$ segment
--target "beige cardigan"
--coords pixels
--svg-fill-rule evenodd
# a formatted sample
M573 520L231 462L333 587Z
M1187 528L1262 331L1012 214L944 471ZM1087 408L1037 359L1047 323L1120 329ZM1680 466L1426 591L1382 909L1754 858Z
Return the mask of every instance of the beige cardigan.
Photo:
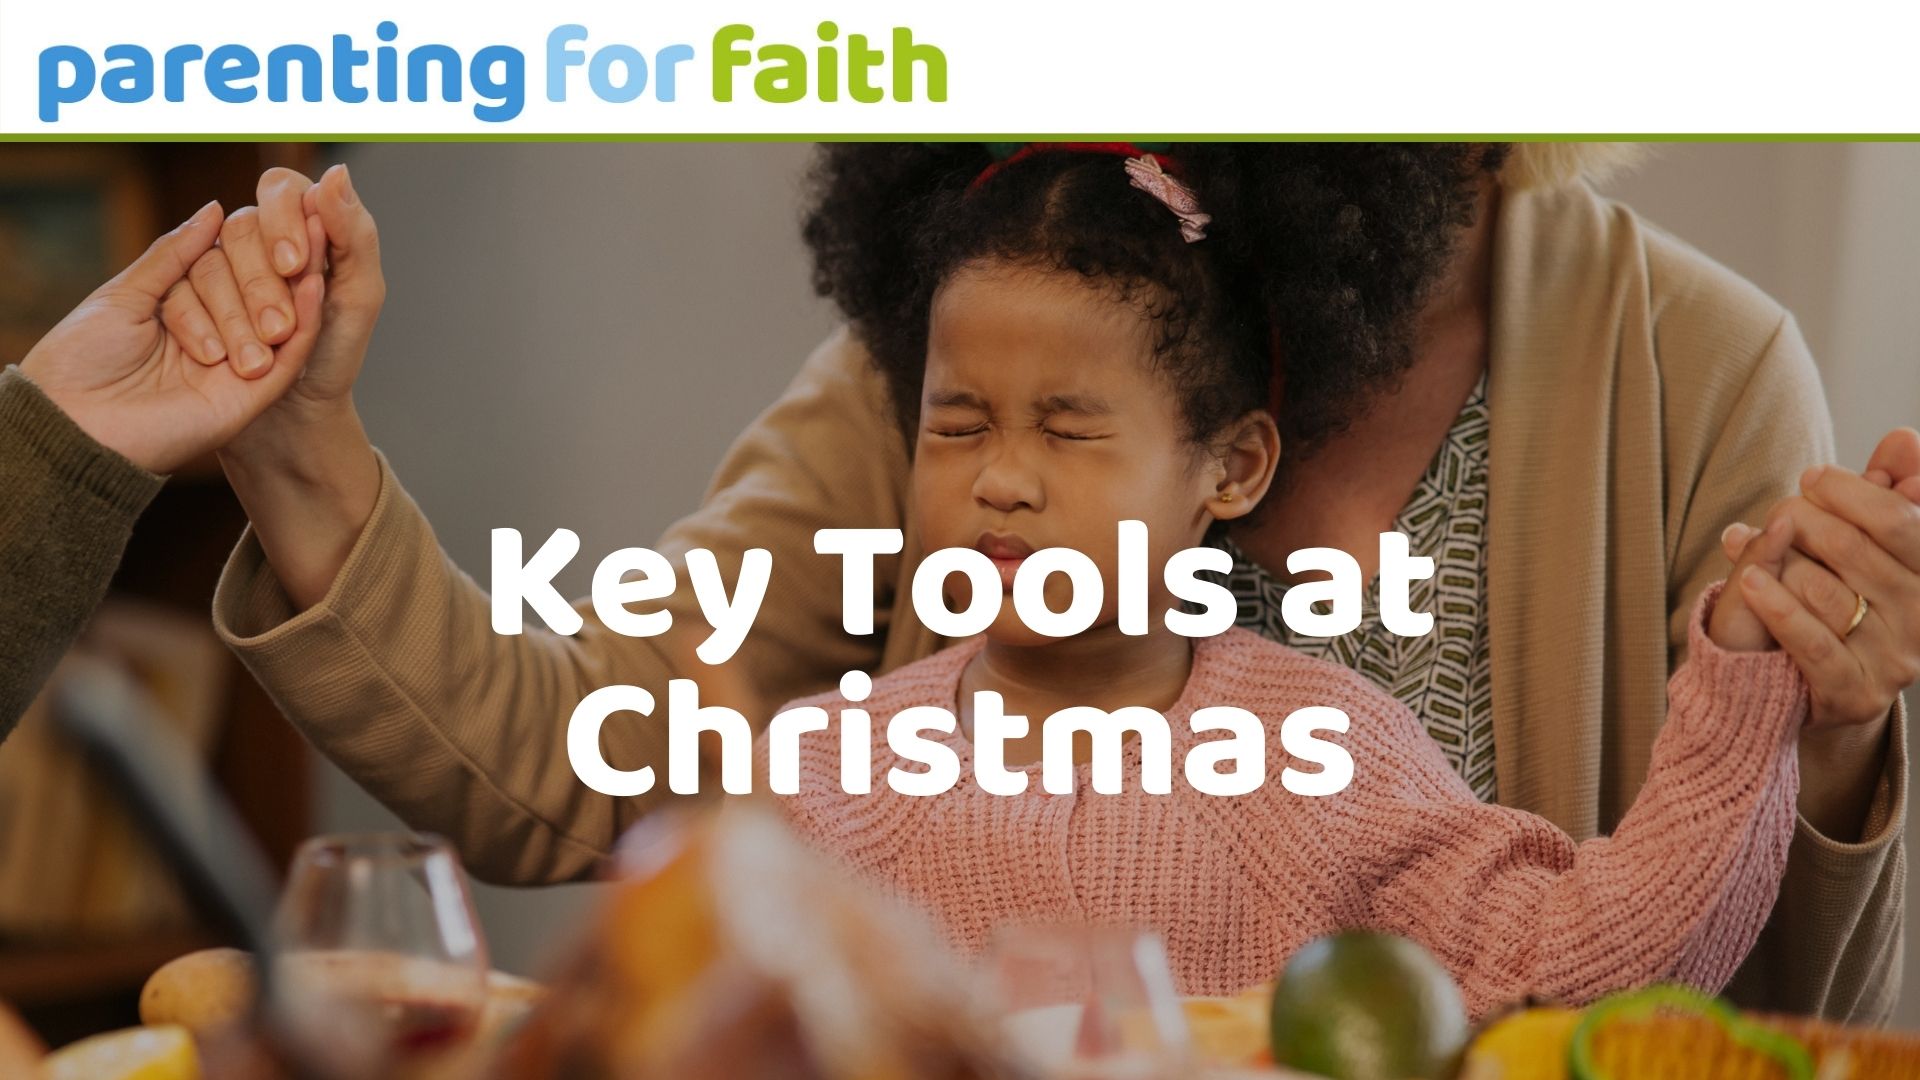
M1829 424L1816 372L1793 321L1777 304L1723 268L1579 185L1507 195L1497 221L1489 388L1492 423L1488 580L1499 791L1503 802L1542 814L1579 839L1612 828L1642 783L1693 597L1727 570L1716 539L1730 521L1757 521L1807 465L1832 458ZM445 558L423 516L382 463L383 486L370 522L324 601L294 613L251 534L242 538L215 596L216 626L289 715L321 749L409 823L450 836L481 877L525 884L590 875L628 825L669 794L616 801L589 790L569 768L565 724L577 701L597 687L627 682L662 691L691 655L691 640L624 638L603 628L583 600L586 628L578 636L492 634L485 593ZM841 630L839 563L811 551L817 528L905 526L908 466L877 379L846 335L835 335L814 353L787 392L743 434L722 463L703 507L670 529L659 547L675 559L694 546L712 549L731 578L746 548L771 548L775 569L760 618L734 663L771 706L825 689L846 669L891 670L942 644L913 618L905 585L917 547L879 567L875 636L854 638ZM1892 747L1865 843L1839 844L1799 822L1784 893L1761 943L1735 983L1738 999L1753 1006L1879 1020L1897 997L1904 881L1905 716L1896 714ZM664 763L664 723L623 714L608 722L602 744L616 768ZM703 626L690 595L668 604L689 636Z

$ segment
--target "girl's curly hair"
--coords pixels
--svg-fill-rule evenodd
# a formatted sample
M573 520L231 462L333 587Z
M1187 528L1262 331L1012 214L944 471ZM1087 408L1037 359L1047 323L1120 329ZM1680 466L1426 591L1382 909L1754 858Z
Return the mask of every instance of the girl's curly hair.
M917 418L931 302L940 284L962 266L988 260L1076 273L1139 308L1154 324L1157 368L1176 392L1191 439L1202 444L1243 413L1272 403L1292 460L1340 430L1403 372L1411 356L1414 316L1445 268L1461 228L1472 220L1480 176L1498 170L1506 147L1456 144L1183 144L1167 152L1211 219L1205 240L1186 243L1170 210L1131 185L1118 156L1063 150L1031 154L968 190L994 159L984 144L850 143L824 146L812 170L803 236L813 255L813 286L842 310L883 374L903 429L910 432ZM1283 367L1280 401L1270 400L1270 371L1276 356Z

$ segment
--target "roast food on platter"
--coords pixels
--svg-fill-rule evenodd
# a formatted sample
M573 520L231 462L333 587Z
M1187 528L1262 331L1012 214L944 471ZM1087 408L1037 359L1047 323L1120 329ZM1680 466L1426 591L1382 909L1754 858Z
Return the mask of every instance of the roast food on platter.
M698 821L654 820L623 844L621 879L577 946L554 975L551 993L511 1036L489 1074L499 1080L727 1080L762 1077L880 1080L961 1080L1019 1075L999 1054L971 1003L966 974L918 916L875 895L807 851L770 815L751 809Z

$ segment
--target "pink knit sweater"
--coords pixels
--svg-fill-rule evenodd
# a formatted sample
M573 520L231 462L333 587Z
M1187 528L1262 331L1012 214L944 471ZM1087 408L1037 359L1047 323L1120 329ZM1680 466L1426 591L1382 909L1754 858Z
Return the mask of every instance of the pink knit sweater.
M954 708L960 675L983 641L966 642L878 679L864 706L875 719L873 793L842 792L834 728L801 738L800 794L778 799L801 834L929 912L963 953L978 952L999 925L1064 920L1150 927L1163 934L1181 993L1223 995L1272 978L1295 949L1315 937L1345 928L1372 928L1418 940L1453 973L1474 1016L1532 993L1579 1003L1616 989L1671 979L1718 991L1756 940L1777 893L1795 820L1796 736L1806 711L1804 684L1785 654L1721 651L1704 633L1712 591L1693 614L1690 661L1670 679L1668 716L1642 793L1612 836L1578 844L1542 818L1476 800L1409 712L1363 677L1240 630L1196 642L1190 681L1167 717L1173 732L1173 792L1159 796L1138 791L1138 740L1125 755L1126 792L1100 796L1081 766L1075 795L1047 795L1035 774L1021 796L993 796L975 786L967 737L924 732L955 747L963 768L958 786L934 798L897 795L885 783L888 768L921 769L887 749L883 725L899 710L916 704ZM1196 740L1185 720L1207 704L1243 706L1268 724L1266 787L1242 797L1204 796L1183 783L1179 763ZM1332 797L1297 796L1279 786L1280 771L1294 762L1279 746L1278 726L1289 711L1329 704L1350 714L1350 731L1320 735L1346 745L1356 765L1351 785ZM794 704L852 707L832 693Z

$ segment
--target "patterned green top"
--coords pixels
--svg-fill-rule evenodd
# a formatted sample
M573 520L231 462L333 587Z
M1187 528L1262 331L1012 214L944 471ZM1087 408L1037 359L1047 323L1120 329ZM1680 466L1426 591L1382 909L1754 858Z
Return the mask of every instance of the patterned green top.
M1486 378L1483 374L1393 528L1408 535L1412 554L1434 557L1435 575L1411 585L1409 608L1434 614L1433 633L1408 639L1389 633L1380 623L1377 579L1366 588L1360 626L1353 633L1330 639L1295 635L1280 617L1286 587L1228 540L1221 544L1235 559L1227 585L1238 601L1237 624L1314 656L1355 669L1394 695L1420 718L1453 767L1483 801L1494 801L1496 789L1485 597L1488 436Z

